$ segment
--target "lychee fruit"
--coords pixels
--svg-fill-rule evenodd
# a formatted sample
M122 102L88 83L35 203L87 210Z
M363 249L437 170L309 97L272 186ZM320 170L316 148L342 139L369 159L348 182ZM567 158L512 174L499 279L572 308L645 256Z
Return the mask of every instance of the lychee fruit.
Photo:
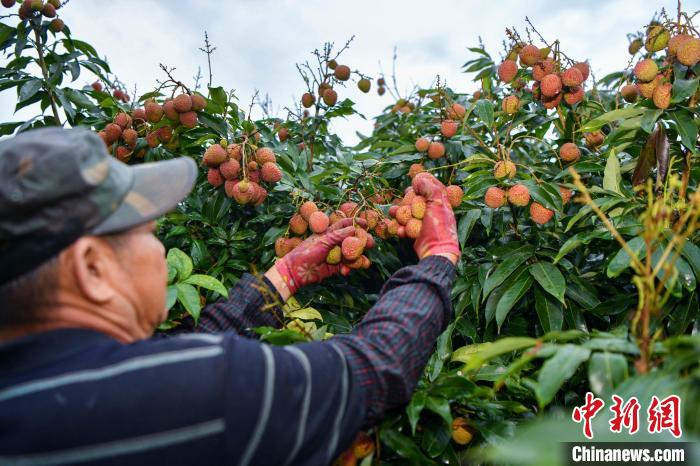
M262 147L257 150L255 156L256 161L259 165L263 165L267 162L276 162L276 158L274 153L271 148L266 147Z
M648 82L654 79L658 73L659 69L656 63L651 59L644 59L637 63L634 68L633 72L635 76L639 81L644 82Z
M172 127L168 126L162 126L156 130L159 140L163 142L163 143L167 143L171 141L173 133Z
M223 177L227 180L232 180L237 178L239 174L240 170L240 165L238 161L234 159L229 159L219 165L219 169Z
M145 105L144 111L145 109L145 114L146 120L152 123L157 123L162 119L164 112L162 106L154 102L150 102Z
M108 144L111 144L116 141L121 137L122 133L122 128L118 125L114 123L111 123L106 126L104 130L106 138Z
M305 108L310 108L315 102L315 96L312 94L307 92L303 94L301 99L302 105Z
M417 139L415 143L415 147L418 152L426 152L428 149L431 141L427 138L425 137L421 137Z
M663 78L661 75L657 75L657 77L651 81L647 82L637 82L637 88L640 94L645 98L652 98L654 90L661 82Z
M487 189L485 194L484 201L488 207L496 209L501 207L505 204L507 199L506 192L502 189L496 186L492 186Z
M578 69L581 73L582 77L582 82L585 82L588 78L590 74L590 67L588 63L586 62L578 62L573 65L573 69L574 68Z
M507 198L510 203L516 206L526 206L530 200L530 196L529 191L527 187L521 184L517 184L508 189L507 194Z
M400 225L396 219L392 219L387 225L387 231L390 235L394 235L394 236L398 234L398 230L401 225Z
M442 143L434 141L429 144L428 151L428 157L433 160L439 159L445 155L445 147Z
M48 3L43 6L43 7L41 11L42 15L48 18L54 18L56 15L56 9L52 4Z
M543 96L542 99L542 103L545 109L552 109L557 107L560 103L562 99L563 94L559 93L554 97L549 97Z
M466 113L465 107L458 103L454 103L447 109L448 119L459 120L463 119Z
M543 77L540 83L540 88L543 96L548 97L554 97L561 92L562 88L562 82L558 75L552 73L547 75Z
M172 121L179 121L179 114L175 108L173 100L167 100L162 105L165 116Z
M319 211L315 211L310 215L308 225L309 223L309 227L313 233L319 234L323 233L328 229L330 221L328 216L323 212Z
M498 75L500 80L504 82L509 82L513 80L517 75L518 69L516 62L512 60L505 60L498 68Z
M123 162L127 162L130 157L132 152L128 147L124 146L118 146L116 149L115 154L116 158Z
M630 43L628 47L628 51L630 55L635 55L641 48L643 44L643 41L639 38L637 38Z
M94 91L101 92L103 91L103 86L101 82L97 81L96 81L92 83L91 86ZM14 5L15 1L15 0L8 0L11 1ZM5 0L3 1L8 1L6 0Z
M179 120L181 124L185 127L189 129L193 128L197 125L198 121L198 117L195 111L188 112L182 113L179 115Z
M345 218L346 218L346 216L343 212L339 210L334 210L329 217L329 224L332 225L341 220Z
M364 251L364 245L366 244L366 240L361 239L356 236L349 236L342 241L341 246L341 252L344 259L348 261L355 261L361 256Z
M138 133L134 129L128 128L122 132L122 138L127 145L131 148L135 148L137 141L138 137Z
M573 194L572 190L569 189L563 186L559 186L559 190L561 195L562 201L562 202L565 206L570 200Z
M180 94L173 99L173 104L176 111L180 113L186 113L192 111L192 101L191 97L187 94Z
M130 116L128 114L121 112L116 115L113 121L113 123L117 124L119 127L123 129L130 128L132 124L132 120Z
M207 180L212 186L217 187L221 186L224 182L222 175L218 169L214 168L210 168L207 173Z
M278 258L282 258L283 257L287 254L289 253L289 249L287 241L287 238L283 237L279 237L275 242L274 249L275 249L275 253Z
M377 94L380 96L384 95L386 91L385 87L379 86L377 89Z
M147 143L150 148L156 148L160 143L160 141L158 137L158 132L156 131L152 131L146 135L146 141Z
M458 125L456 121L452 120L445 120L441 122L441 133L445 138L450 138L456 135L458 129Z
M572 106L579 103L583 101L585 94L582 86L577 86L564 92L563 97L564 101L569 105Z
M536 223L541 225L546 223L550 221L554 215L554 211L547 208L536 202L533 202L530 206L530 216L532 220Z
M358 205L354 202L349 201L343 203L339 206L339 210L340 210L344 213L347 218L354 217L357 211Z
M564 85L570 87L575 87L581 85L583 82L583 76L579 69L573 67L566 70L562 75L561 80Z
M550 74L554 72L554 62L552 59L548 58L537 64L533 66L532 76L535 81L541 81L543 77Z
M54 18L49 24L49 28L52 32L57 33L59 33L63 31L65 27L65 25L64 21L60 18ZM122 100L126 102L127 101L129 100L128 96L124 92Z
M230 144L226 147L226 151L229 157L240 162L242 159L242 146L239 144Z
M396 212L396 219L401 225L405 225L412 216L412 210L410 205L405 205L399 207Z
M581 154L579 148L573 143L569 142L564 144L560 147L559 154L561 159L566 163L572 163L577 162L580 158Z
M221 164L226 160L227 156L225 149L219 144L213 144L206 150L203 156L203 163L207 166L211 167L215 167Z
M328 253L326 259L327 264L335 265L340 263L342 259L342 254L341 247L339 246L334 246Z
M345 65L337 65L334 71L334 77L339 80L342 81L347 81L350 77L351 71L349 67Z
M633 84L627 84L621 88L621 94L623 98L626 102L632 103L637 100L639 95L639 91L637 86Z
M672 37L669 41L667 48L668 53L670 56L674 56L677 54L678 50L686 41L690 40L692 36L682 33Z
M507 177L512 179L515 175L517 171L516 165L512 162L508 160L497 162L494 167L494 177L497 179L502 179Z
M291 232L297 235L302 235L307 232L308 225L307 221L299 214L294 214L289 221L289 227Z
M328 106L332 106L336 104L337 100L337 95L336 91L332 89L329 89L325 91L323 95L323 99L324 103Z
M414 240L418 238L420 234L422 226L422 221L416 218L412 218L408 220L405 226L405 233L407 237Z
M700 39L698 38L692 37L680 46L677 52L677 58L679 62L686 66L690 67L694 67L700 60Z
M206 98L199 94L193 94L194 95L191 95L192 104L192 108L191 106L192 111L200 111L205 109L207 105L207 103Z
M670 34L663 26L659 25L651 25L647 30L647 36L644 44L647 51L653 53L661 50L665 48L669 42Z
M282 177L281 171L277 165L273 162L266 162L262 165L261 172L261 176L262 180L268 183L276 183L280 181Z
M604 143L605 137L604 133L600 131L596 131L588 133L584 133L584 137L586 142L586 145L590 148L594 148L598 147Z
M461 445L465 445L471 442L473 438L473 434L469 431L467 420L461 417L457 417L453 419L452 427L452 431L451 435L452 439L456 444Z
M520 101L518 97L514 95L511 95L504 98L502 102L502 108L503 112L509 115L515 114L518 110Z
M319 210L316 204L312 201L306 201L300 206L299 211L300 214L303 219L308 222L312 213Z
M397 204L393 205L388 209L388 213L390 217L394 218L396 217L396 213L399 207L399 205L395 205Z
M357 85L359 90L364 93L368 93L369 92L371 87L371 83L369 79L363 78L358 81Z
M652 97L655 106L660 109L666 109L670 106L671 98L672 84L668 83L664 83L659 85L654 89Z
M425 198L421 196L416 195L410 205L411 209L411 214L414 218L419 219L423 219L426 210L427 204Z
M461 205L464 193L461 187L457 185L450 185L446 187L447 198L452 208L459 207Z
M520 49L519 56L520 60L524 65L531 66L537 63L540 59L540 52L539 48L533 45L529 44Z
M415 163L411 165L409 169L408 176L412 179L414 178L416 174L426 171L422 163Z

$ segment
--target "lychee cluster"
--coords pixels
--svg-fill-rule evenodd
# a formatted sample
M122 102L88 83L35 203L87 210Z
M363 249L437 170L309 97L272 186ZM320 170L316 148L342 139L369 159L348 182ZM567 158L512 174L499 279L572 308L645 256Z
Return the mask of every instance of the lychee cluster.
M529 210L530 218L536 223L541 225L549 222L554 215L554 211L545 207L541 204L537 202L530 203L531 199L529 189L524 184L515 184L507 188L503 188L498 186L492 186L487 189L485 193L484 200L485 205L493 209L498 209L504 206L508 203L516 207L525 207L529 205ZM572 192L567 187L560 186L560 192L563 204L567 204L571 198Z
M279 182L282 177L282 173L276 162L276 157L272 149L265 147L256 147L245 139L242 143L228 143L225 139L208 147L203 156L203 164L209 168L207 175L207 181L214 187L224 186L224 191L227 196L234 199L240 205L251 204L256 206L263 203L268 194L262 183L273 185Z
M392 106L391 111L393 114L398 112L404 114L410 113L410 112L414 111L416 107L414 103L404 98L401 98L396 101L396 103Z
M550 48L539 48L531 44L517 44L510 52L504 61L498 66L497 73L500 81L510 84L513 90L531 92L533 99L541 102L545 108L550 109L556 108L562 101L567 105L572 106L582 102L585 96L583 85L590 73L589 63L581 62L575 63L566 69L559 58L549 58ZM513 94L504 98L501 104L502 111L508 115L516 114L519 108L521 97L517 94ZM531 88L526 88L525 84L530 79L535 80ZM530 71L519 72L518 59L521 67Z
M386 83L385 78L381 77L377 79L377 93L379 96L383 96L385 94L386 90Z
M671 105L672 95L672 74L682 72L681 78L685 80L686 74L685 67L692 68L700 61L700 38L690 35L683 26L677 25L678 33L671 37L671 33L665 26L658 23L652 23L647 27L646 34L643 44L648 53L647 57L637 62L632 73L636 84L625 84L619 92L625 101L633 103L641 96L646 99L651 99L654 105L660 109L666 109ZM629 52L634 55L641 49L642 39L637 37L630 45ZM666 55L663 61L654 59L653 53L666 50Z
M308 234L324 234L330 226L343 219L356 217L365 219L366 229L357 224L355 228L355 233L343 240L342 244L331 249L326 258L327 263L333 265L342 264L341 272L346 274L353 269L368 269L372 263L364 254L365 250L373 247L375 243L374 237L367 230L375 228L379 219L379 213L373 210L365 210L358 213L358 205L353 202L345 202L329 215L320 209L314 201L305 201L299 208L297 212L289 220L288 236L282 236L275 241L275 252L278 257L283 257L299 245Z
M55 33L61 33L65 27L63 20L57 17L57 11L62 5L60 0L46 0L46 3L42 0L23 0L20 4L18 13L20 20L24 20L43 17L52 19L48 26L49 30ZM14 8L17 4L16 0L2 0L2 5L6 8Z

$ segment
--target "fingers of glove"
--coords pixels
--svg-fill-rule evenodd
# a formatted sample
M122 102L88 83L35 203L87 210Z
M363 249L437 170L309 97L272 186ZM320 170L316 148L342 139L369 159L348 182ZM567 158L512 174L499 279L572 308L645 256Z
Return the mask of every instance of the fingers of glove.
M431 200L446 193L444 185L432 175L426 172L422 172L415 176L412 182L412 186L415 192L425 197L426 199Z
M324 245L330 248L340 244L346 238L353 235L355 232L355 227L351 225L340 229L335 230L324 235L323 238ZM347 220L352 220L350 219L344 219Z
M349 226L358 225L366 229L367 224L365 220L360 218L344 218L330 226L328 232L332 232L341 229L343 229Z

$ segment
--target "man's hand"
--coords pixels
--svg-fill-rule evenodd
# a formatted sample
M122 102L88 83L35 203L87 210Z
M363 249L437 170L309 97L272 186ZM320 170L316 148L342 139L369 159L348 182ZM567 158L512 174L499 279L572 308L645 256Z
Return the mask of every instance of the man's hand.
M420 259L433 255L441 255L456 263L461 253L458 240L455 216L450 206L445 186L431 174L424 172L416 175L413 180L412 185L415 192L425 198L427 204L420 234L416 240L414 246L415 251Z
M345 238L351 236L355 233L355 224L365 228L366 222L362 219L345 218L335 223L324 233L319 235L315 234L309 237L293 250L275 263L275 265L268 270L265 275L272 283L285 301L300 288L307 285L317 283L328 277L341 271L342 264L331 265L326 262L327 253L334 247L340 245Z

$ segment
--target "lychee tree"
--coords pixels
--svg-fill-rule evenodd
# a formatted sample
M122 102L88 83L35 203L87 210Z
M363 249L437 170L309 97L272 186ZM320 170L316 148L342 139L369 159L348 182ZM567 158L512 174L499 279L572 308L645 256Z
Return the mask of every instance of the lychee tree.
M411 241L420 228L421 206L407 187L415 174L428 170L449 186L463 254L452 293L454 317L440 338L411 402L357 441L342 457L343 464L378 459L387 464L459 464L476 451L497 464L519 461L500 445L517 433L513 444L534 454L552 449L527 437L527 425L580 403L587 390L605 398L614 392L647 396L651 380L662 391L682 393L686 414L698 411L698 281L700 274L698 135L699 35L690 14L660 12L643 30L630 36L630 59L622 70L595 79L584 57L569 57L564 44L544 39L529 22L525 35L508 28L502 52L494 59L483 45L469 49L472 56L463 68L481 87L472 95L440 84L401 95L380 76L376 81L378 95L393 99L376 119L373 133L351 148L332 132L331 120L356 113L351 93L369 91L374 80L351 65L349 42L337 49L328 43L297 68L302 80L298 98L279 119L263 105L263 119L252 118L252 107L221 85L182 82L172 68L162 65L159 87L132 98L90 44L74 39L66 25L54 40L50 5L61 10L60 2L2 2L9 14L0 25L0 45L10 64L0 70L0 89L17 91L17 110L39 102L40 114L28 121L0 124L2 135L51 124L88 126L101 136L115 157L132 164L184 155L193 157L202 167L193 193L159 224L159 235L169 249L169 328L221 296L245 271L264 271L312 231L321 231L341 217L357 217L370 225L371 240L362 232L326 260L354 271L302 291L285 305L283 329L257 328L262 339L277 345L324 338L351 330L376 299L381 284L397 269L416 260ZM697 436L700 430L696 417L685 415L684 433ZM87 72L92 74L83 87L70 87Z

